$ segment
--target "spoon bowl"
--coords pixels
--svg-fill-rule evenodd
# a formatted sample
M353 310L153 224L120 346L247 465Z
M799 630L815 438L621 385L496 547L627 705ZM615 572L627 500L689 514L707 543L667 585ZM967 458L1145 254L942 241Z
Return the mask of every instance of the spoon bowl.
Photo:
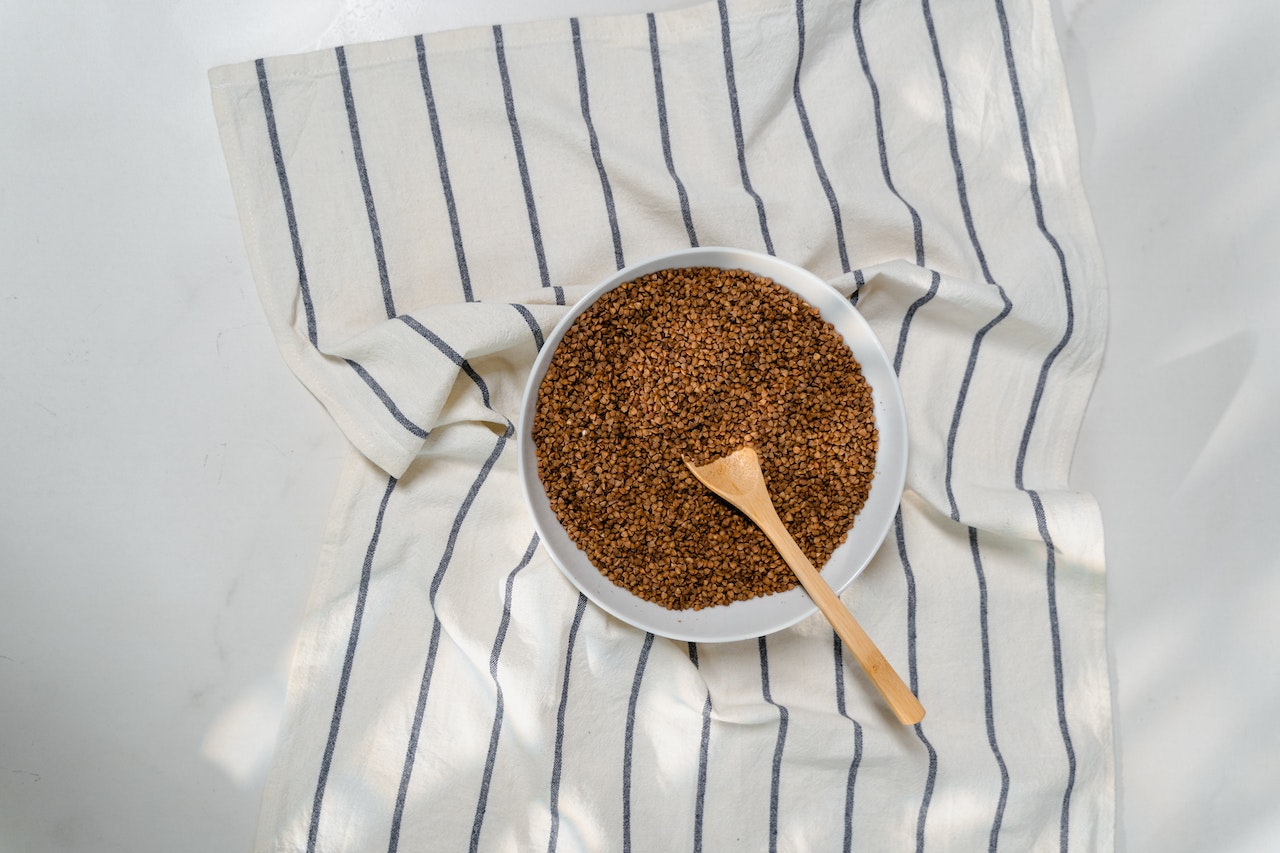
M749 447L744 447L727 456L698 467L686 458L685 463L695 477L712 491L737 508L761 529L796 575L805 590L859 662L901 723L909 726L922 721L925 712L921 704L797 544L778 516L767 488L756 451Z

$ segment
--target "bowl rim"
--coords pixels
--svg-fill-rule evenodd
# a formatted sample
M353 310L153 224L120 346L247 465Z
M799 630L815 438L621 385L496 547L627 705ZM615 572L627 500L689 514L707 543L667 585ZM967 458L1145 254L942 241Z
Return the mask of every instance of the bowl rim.
M671 610L639 597L606 578L566 534L551 508L537 471L536 452L532 438L532 422L541 383L554 352L570 326L604 294L626 282L663 268L710 267L745 270L774 280L816 308L840 333L858 360L871 388L879 436L874 477L868 498L846 540L819 570L838 595L864 570L884 542L896 516L904 487L908 449L905 407L897 377L885 349L862 314L832 286L809 270L769 254L712 245L656 254L613 273L577 301L545 338L526 380L517 426L517 459L523 496L541 541L559 569L580 592L600 608L629 625L675 640L694 642L727 642L759 637L790 627L817 612L817 607L799 585L790 591L697 610Z

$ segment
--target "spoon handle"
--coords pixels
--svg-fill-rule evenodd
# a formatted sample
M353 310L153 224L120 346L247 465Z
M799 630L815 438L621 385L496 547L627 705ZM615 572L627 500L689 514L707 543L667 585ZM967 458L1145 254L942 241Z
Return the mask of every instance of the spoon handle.
M749 513L798 577L803 587L856 658L902 724L913 725L920 722L925 714L924 708L834 591L804 554L779 518L767 495L762 503L757 500Z

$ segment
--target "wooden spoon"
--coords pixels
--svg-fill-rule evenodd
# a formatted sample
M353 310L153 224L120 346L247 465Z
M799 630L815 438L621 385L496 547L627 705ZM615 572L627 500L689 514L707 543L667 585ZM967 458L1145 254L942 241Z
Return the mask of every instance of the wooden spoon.
M718 495L739 509L764 532L799 579L803 587L867 673L901 723L911 725L921 722L925 714L922 705L861 627L847 608L800 549L778 516L767 489L756 452L749 446L703 466L695 466L686 458L685 463L697 479Z

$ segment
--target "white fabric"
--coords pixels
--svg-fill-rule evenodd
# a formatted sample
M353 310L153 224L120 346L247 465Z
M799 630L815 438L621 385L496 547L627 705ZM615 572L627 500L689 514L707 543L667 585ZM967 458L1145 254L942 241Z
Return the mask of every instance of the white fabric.
M1101 357L1105 328L1104 274L1078 172L1075 136L1047 3L747 0L658 14L465 30L218 68L210 73L214 103L255 277L285 359L352 441L305 623L301 624L281 742L264 798L258 850L695 850L1110 849L1113 842L1113 773L1100 522L1092 500L1066 488L1070 454ZM928 708L920 727L899 726L819 616L763 640L692 647L632 630L582 600L538 545L519 494L511 423L536 347L573 300L621 265L692 243L766 249L818 272L855 300L898 365L910 423L911 458L899 522L874 562L843 597Z

